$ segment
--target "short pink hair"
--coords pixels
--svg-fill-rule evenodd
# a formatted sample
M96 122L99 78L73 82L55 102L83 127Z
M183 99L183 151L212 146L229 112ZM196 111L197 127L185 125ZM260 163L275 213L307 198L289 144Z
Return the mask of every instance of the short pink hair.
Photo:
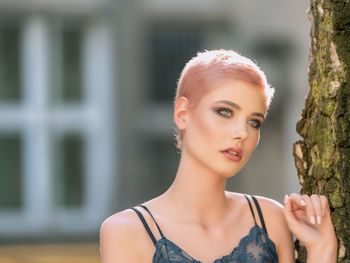
M264 72L250 59L243 56L232 50L215 50L200 52L198 52L196 56L189 60L182 71L178 83L174 102L174 106L181 96L188 98L189 104L189 108L193 109L203 96L210 91L211 88L210 81L220 78L232 78L238 80L247 82L259 88L263 89L266 97L266 109L268 109L274 93L274 89L268 83ZM177 148L181 149L181 147L183 132L176 129L175 133L177 142Z

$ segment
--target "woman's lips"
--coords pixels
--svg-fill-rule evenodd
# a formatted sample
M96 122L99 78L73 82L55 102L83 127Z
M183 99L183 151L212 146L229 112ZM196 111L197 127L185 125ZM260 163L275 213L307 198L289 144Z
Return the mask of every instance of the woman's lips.
M221 153L228 159L235 162L239 162L241 159L241 157L234 155L226 151L222 151Z
M226 158L230 160L235 162L239 162L241 160L242 156L242 150L241 148L231 147L220 152L226 157Z

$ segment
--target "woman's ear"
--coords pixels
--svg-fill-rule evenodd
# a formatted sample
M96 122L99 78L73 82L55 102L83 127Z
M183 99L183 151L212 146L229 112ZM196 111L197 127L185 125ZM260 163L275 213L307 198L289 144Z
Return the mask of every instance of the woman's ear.
M175 105L174 112L174 121L179 131L180 130L185 130L186 126L186 121L188 110L188 100L187 98L182 96L177 101Z

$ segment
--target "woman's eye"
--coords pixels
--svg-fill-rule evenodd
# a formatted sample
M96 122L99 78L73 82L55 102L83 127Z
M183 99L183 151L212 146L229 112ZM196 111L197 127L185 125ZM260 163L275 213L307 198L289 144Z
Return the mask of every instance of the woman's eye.
M217 113L225 117L230 117L232 114L231 110L225 109L220 109L216 111L219 112Z
M262 123L258 120L254 119L252 120L249 121L249 122L252 127L256 128L260 128L261 124Z

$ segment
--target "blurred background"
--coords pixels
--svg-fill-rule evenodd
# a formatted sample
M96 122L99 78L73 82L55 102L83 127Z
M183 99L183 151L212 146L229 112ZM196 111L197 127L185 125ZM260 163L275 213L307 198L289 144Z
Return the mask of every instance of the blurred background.
M292 143L299 139L294 127L300 116L307 90L307 63L309 47L309 22L307 18L308 1L237 0L59 0L0 0L0 263L17 262L99 262L98 242L100 225L107 216L157 196L167 189L174 178L179 157L173 136L172 105L177 79L185 63L199 51L222 48L233 49L256 61L266 73L269 81L277 91L262 131L260 144L245 168L227 183L228 190L271 197L281 202L285 193L300 191L292 154Z

